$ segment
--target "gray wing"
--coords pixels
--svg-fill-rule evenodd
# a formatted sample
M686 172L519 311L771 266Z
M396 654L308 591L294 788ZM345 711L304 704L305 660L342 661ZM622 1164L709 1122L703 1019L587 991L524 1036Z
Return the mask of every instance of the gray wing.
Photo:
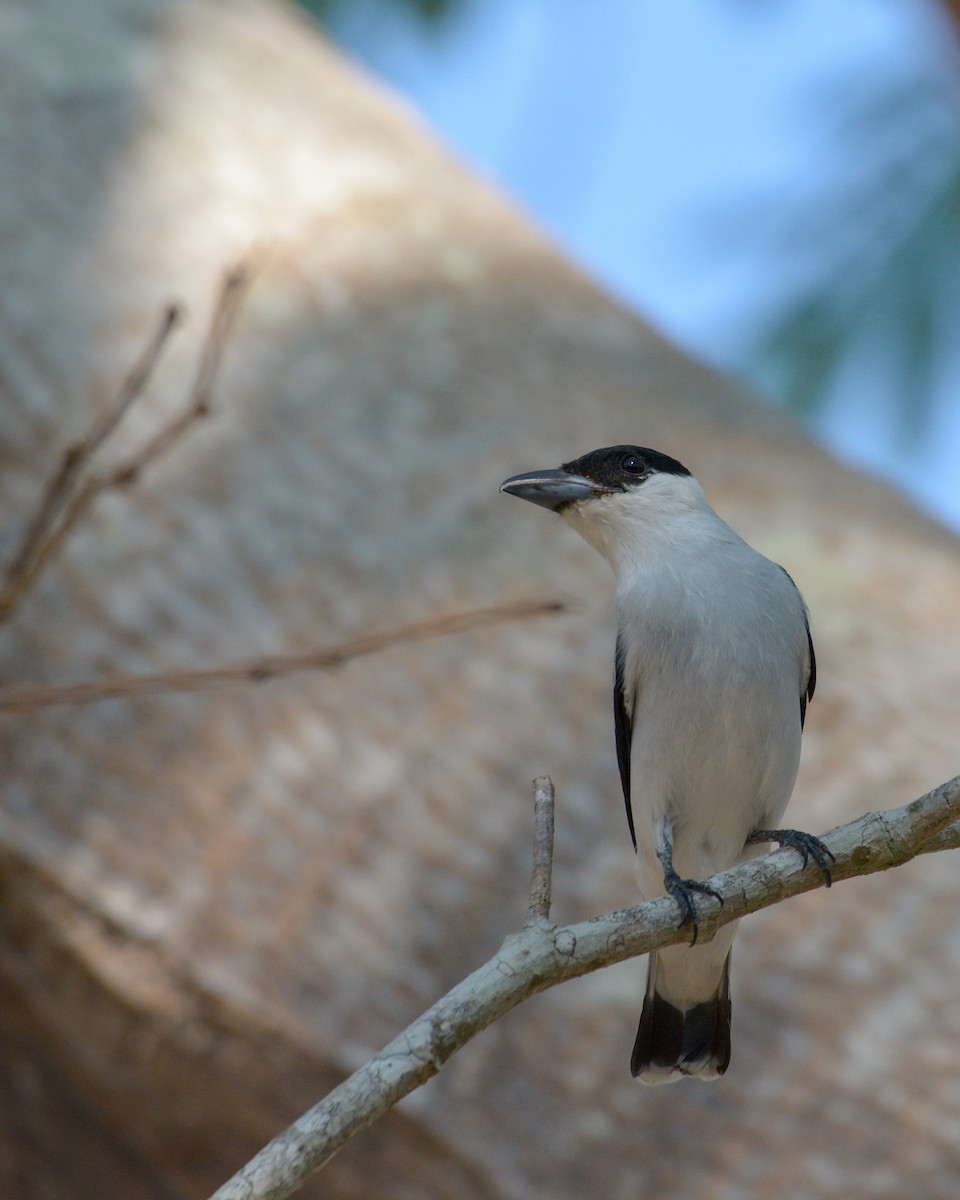
M614 700L614 711L617 757L629 828L635 851L637 844L631 800L630 771L633 697L629 703L624 684L625 664L625 651L621 632L618 630L615 659Z

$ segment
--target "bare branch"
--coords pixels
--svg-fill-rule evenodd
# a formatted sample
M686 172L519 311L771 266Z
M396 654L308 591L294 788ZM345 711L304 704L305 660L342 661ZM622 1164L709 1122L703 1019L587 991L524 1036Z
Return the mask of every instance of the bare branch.
M98 489L127 486L135 480L143 470L178 442L195 423L209 415L213 385L228 341L244 298L253 278L252 269L242 263L225 275L203 347L197 372L188 400L181 410L137 452L100 481Z
M171 302L164 311L154 337L124 381L114 402L91 428L84 440L75 450L82 459L80 466L89 461L104 442L110 437L134 402L143 392L148 384L158 360L172 333L182 319L182 307L178 304Z
M552 895L552 870L554 835L554 789L551 779L545 775L534 779L534 805L535 833L533 853L533 864L528 903L528 920L542 919L548 920Z
M471 631L496 624L554 614L563 611L564 605L557 601L530 600L445 615L411 623L386 632L365 634L334 646L305 653L270 656L207 669L182 670L148 675L133 675L63 684L38 685L27 684L0 690L0 713L22 713L59 704L81 704L107 699L138 697L158 693L193 692L233 683L258 683L301 672L335 668L353 659L379 652L390 647Z
M944 850L960 848L960 821L946 827L926 841L918 850L917 854L926 854Z
M440 999L385 1048L270 1143L215 1193L211 1200L284 1200L360 1131L440 1070L449 1057L480 1031L532 994L602 967L688 938L688 931L677 927L677 905L671 898L662 897L632 909L615 912L570 926L556 927L545 921L529 921L520 933L509 935L495 956ZM960 775L900 809L868 814L824 836L837 861L831 872L834 882L900 865L917 855L960 817ZM700 940L708 940L727 922L824 884L823 874L813 863L803 869L794 851L783 849L711 877L708 883L723 895L724 906L704 904L700 925Z
M10 579L0 598L0 622L8 619L12 612L33 588L43 570L65 542L102 488L99 480L93 479L82 485L64 506L62 514L37 542L30 556Z
M36 583L43 570L61 548L100 493L129 486L147 466L178 441L194 423L209 413L212 387L241 303L251 279L251 271L242 265L225 276L201 354L198 369L187 404L134 454L116 467L81 481L95 454L111 436L134 402L140 398L181 315L178 305L168 306L152 339L122 385L113 403L93 423L82 440L66 449L57 470L49 482L6 571L4 585L0 593L0 622L7 619Z
M56 519L76 478L120 422L134 401L144 390L163 349L180 317L178 305L172 304L165 309L155 334L122 385L118 394L99 420L95 422L82 440L67 447L62 456L59 468L49 482L18 549L14 554L6 572L7 585L22 571L38 545Z
M0 594L0 621L11 611L31 586L47 556L43 549L82 471L87 467L98 450L114 431L135 400L142 394L181 315L179 306L171 304L165 309L154 335L122 384L116 397L101 416L93 422L85 437L66 448L56 471L49 481L6 570L3 590Z

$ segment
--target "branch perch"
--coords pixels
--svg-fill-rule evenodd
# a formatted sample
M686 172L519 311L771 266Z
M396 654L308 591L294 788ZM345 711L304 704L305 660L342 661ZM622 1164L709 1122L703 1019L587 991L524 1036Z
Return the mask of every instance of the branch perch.
M214 1194L211 1200L284 1200L359 1132L439 1071L448 1058L480 1031L528 997L564 981L687 938L688 931L677 927L677 905L671 898L664 897L569 926L553 926L545 919L528 919L521 932L509 935L495 956L440 999L373 1058L273 1140ZM956 839L960 804L960 775L902 808L868 814L823 836L837 860L831 871L834 882L899 866L924 851L950 827ZM824 885L824 877L814 863L803 869L794 850L782 849L711 877L708 884L722 894L725 906L703 905L699 937L705 942L729 921ZM531 911L543 905L535 867L530 901ZM536 793L546 801L547 787L538 779Z

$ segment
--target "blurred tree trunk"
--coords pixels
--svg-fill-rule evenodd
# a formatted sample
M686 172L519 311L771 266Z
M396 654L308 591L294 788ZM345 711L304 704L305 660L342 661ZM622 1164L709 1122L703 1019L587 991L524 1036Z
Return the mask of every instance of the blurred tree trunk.
M195 315L110 452L120 458L183 402L220 272L255 246L260 265L209 421L125 494L105 497L0 636L5 683L204 665L319 645L444 610L539 594L571 597L571 616L393 650L331 674L195 696L113 701L0 718L5 767L0 804L0 1195L24 1197L203 1197L278 1129L489 953L522 915L528 850L528 779L549 769L560 787L555 916L574 919L634 900L632 865L617 788L608 692L612 629L604 568L564 530L499 501L501 478L619 440L655 444L688 462L731 523L789 568L811 601L822 672L793 819L813 829L906 799L955 771L960 568L955 543L883 487L848 472L604 297L502 200L452 162L400 104L349 68L294 11L266 0L0 0L0 339L2 548L9 555L61 451L87 428L143 345L164 302L179 296ZM960 1153L945 1133L957 1120L958 1021L941 999L955 972L956 873L936 859L795 903L746 927L738 945L734 1067L718 1088L639 1092L626 1072L643 977L636 963L537 998L476 1041L402 1113L394 1113L335 1159L313 1196L833 1196L856 1185L898 1198L920 1162L936 1196L956 1193Z
M942 2L945 6L954 20L960 20L960 0L942 0Z

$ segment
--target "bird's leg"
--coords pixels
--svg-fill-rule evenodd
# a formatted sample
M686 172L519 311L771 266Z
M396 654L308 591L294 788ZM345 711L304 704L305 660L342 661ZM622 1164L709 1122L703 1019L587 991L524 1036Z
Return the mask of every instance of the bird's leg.
M803 868L807 866L809 859L813 859L823 874L826 886L831 887L832 879L827 860L835 862L835 857L822 840L815 836L801 831L790 829L771 830L765 829L756 829L746 839L746 845L776 841L780 847L786 846L794 849L801 855Z
M667 892L678 904L681 914L680 927L689 921L692 928L691 947L697 943L699 925L697 905L694 893L712 896L723 906L723 897L716 890L701 882L680 877L673 865L672 838L668 829L664 827L658 833L656 840L656 852L664 873L664 884Z

